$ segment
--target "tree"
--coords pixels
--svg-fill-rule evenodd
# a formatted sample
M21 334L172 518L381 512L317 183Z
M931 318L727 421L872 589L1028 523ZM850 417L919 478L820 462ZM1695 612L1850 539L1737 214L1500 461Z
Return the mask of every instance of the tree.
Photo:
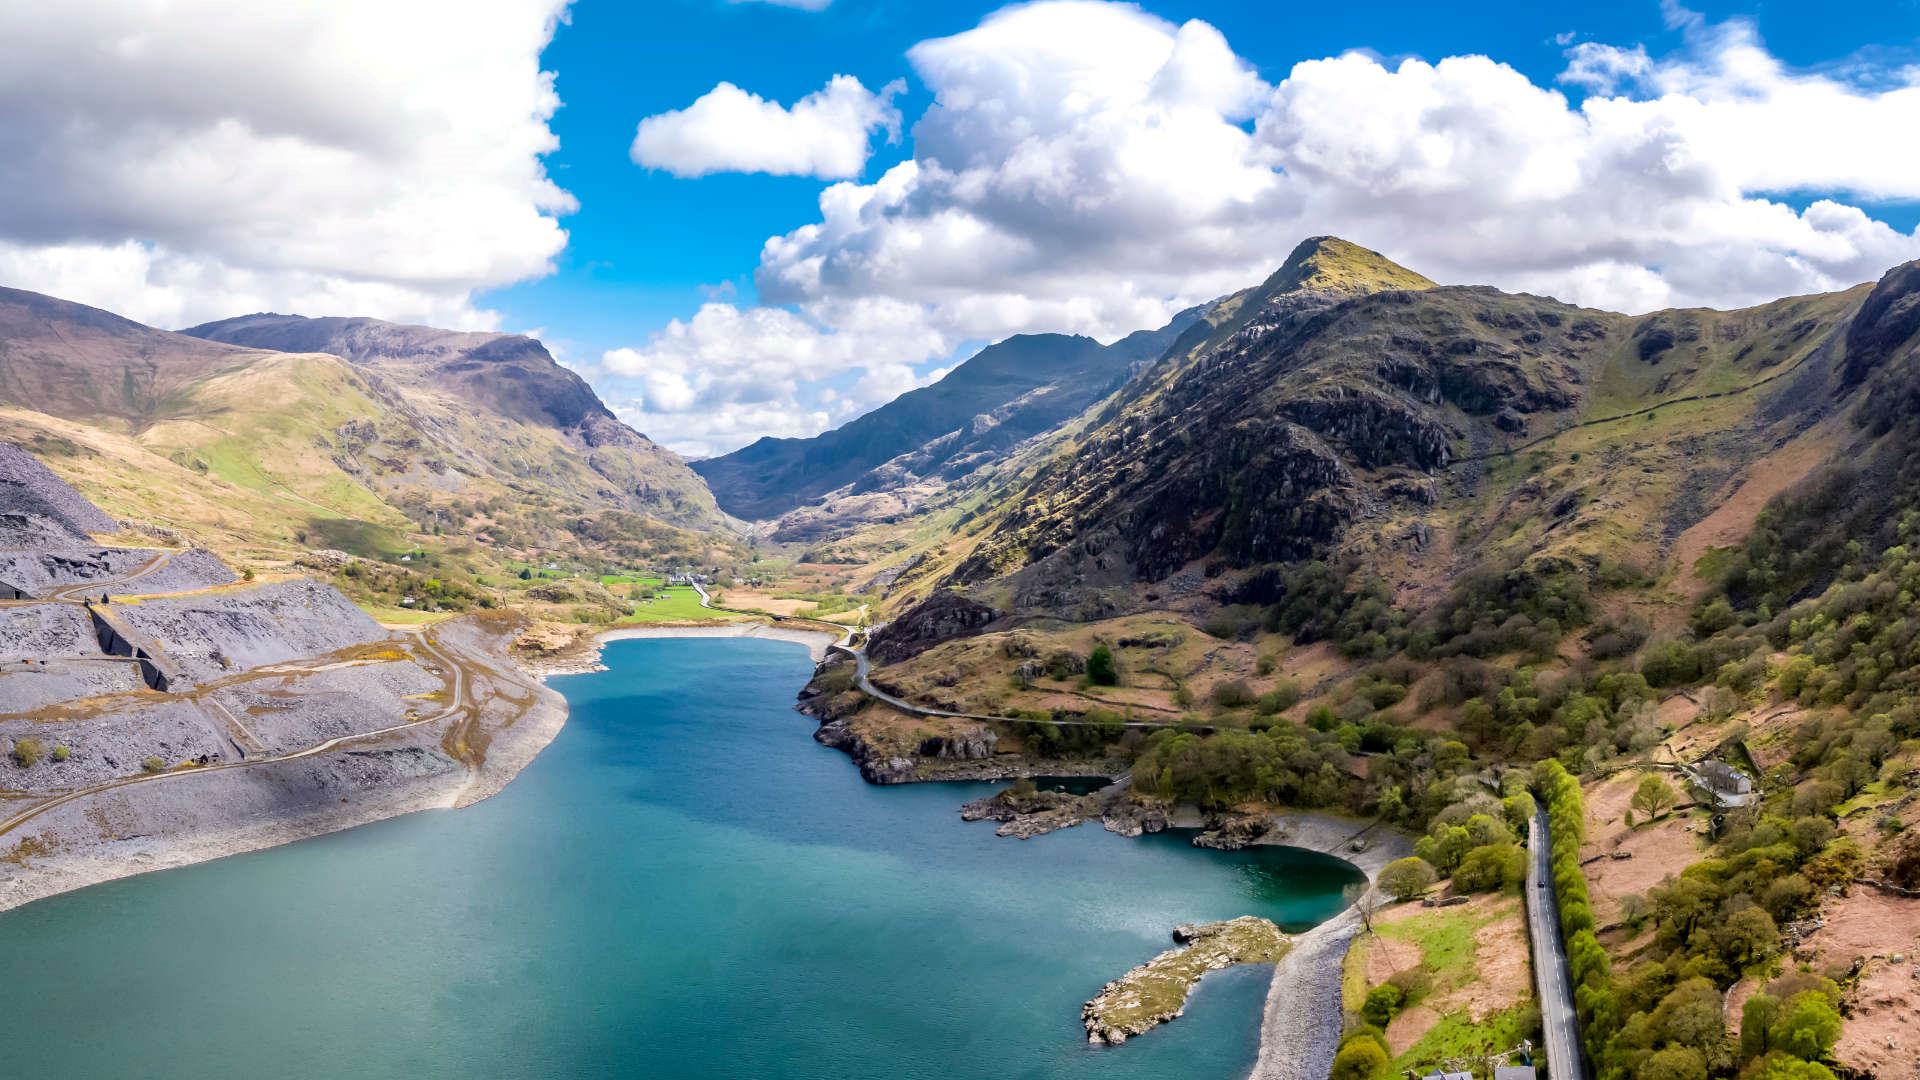
M1770 1056L1756 1069L1744 1075L1750 1080L1835 1080L1834 1073L1824 1065L1801 1060L1782 1054L1775 1054Z
M1451 874L1474 845L1472 834L1463 826L1441 824L1437 822L1428 835L1415 842L1416 853L1442 873Z
M1731 913L1715 931L1715 940L1721 954L1738 970L1769 959L1778 953L1781 943L1780 934L1772 917L1761 907L1746 907Z
M1670 1044L1707 1050L1721 1044L1725 1036L1722 995L1710 980L1695 976L1680 983L1662 999L1651 1015L1651 1023L1661 1040Z
M1631 806L1650 821L1671 809L1677 803L1677 797L1671 786L1660 776L1650 774L1642 778L1631 799Z
M1778 1020L1782 1006L1778 998L1769 993L1757 992L1748 998L1743 1007L1740 1029L1740 1054L1743 1061L1765 1055L1772 1049L1771 1038L1771 1028Z
M1379 886L1383 891L1401 901L1410 900L1420 895L1435 881L1437 876L1433 866L1420 857L1406 857L1390 863L1379 874Z
M1466 892L1486 892L1517 884L1524 880L1526 869L1526 857L1522 849L1510 842L1499 842L1474 848L1463 859L1453 875L1455 890Z
M1700 1052L1689 1047L1669 1047L1651 1055L1634 1073L1636 1080L1706 1080L1708 1073L1706 1061Z
M1813 1061L1825 1056L1836 1042L1841 1030L1841 1018L1831 998L1820 990L1808 990L1794 995L1784 1006L1769 1033L1770 1044L1777 1050L1805 1061Z
M1097 685L1108 686L1116 686L1119 682L1119 675L1113 654L1109 646L1104 643L1096 644L1089 657L1085 668L1090 681Z

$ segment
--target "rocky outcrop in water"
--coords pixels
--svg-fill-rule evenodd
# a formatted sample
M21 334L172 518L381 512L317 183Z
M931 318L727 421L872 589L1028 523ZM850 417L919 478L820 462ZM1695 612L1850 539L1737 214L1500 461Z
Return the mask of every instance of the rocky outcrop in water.
M1208 828L1193 839L1193 846L1217 850L1238 850L1260 842L1274 829L1272 819L1264 814L1245 814L1211 821Z
M1286 955L1292 942L1273 922L1252 915L1221 922L1182 925L1172 933L1178 947L1162 953L1107 985L1082 1008L1082 1020L1091 1044L1118 1045L1157 1026L1184 1015L1184 1007L1193 986L1208 972L1243 963L1276 963Z
M873 742L852 730L845 719L837 719L822 724L814 734L815 740L821 744L847 753L865 780L876 785L888 785L912 782L917 779L914 759L903 755L890 754L876 746Z
M1099 817L1106 801L1097 794L1078 796L1056 791L1024 791L1010 787L989 797L971 801L961 806L961 817L967 821L993 820L1001 823L997 831L998 836L1026 839L1081 824Z

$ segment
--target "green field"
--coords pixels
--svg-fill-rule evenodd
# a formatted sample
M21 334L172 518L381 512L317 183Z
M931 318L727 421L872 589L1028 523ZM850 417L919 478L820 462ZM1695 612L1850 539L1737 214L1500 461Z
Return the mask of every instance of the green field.
M618 585L637 585L652 588L656 588L662 584L662 579L654 576L635 574L605 574L600 576L600 583L607 586Z
M618 621L624 624L639 624L663 622L712 621L736 618L735 616L701 607L698 594L690 587L679 586L666 589L666 595L659 599L638 601L633 614Z

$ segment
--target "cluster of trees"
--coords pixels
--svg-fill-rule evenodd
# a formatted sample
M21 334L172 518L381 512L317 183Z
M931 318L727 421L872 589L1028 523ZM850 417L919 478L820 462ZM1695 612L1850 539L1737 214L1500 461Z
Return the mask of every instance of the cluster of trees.
M1455 892L1490 892L1523 884L1526 872L1526 855L1516 839L1516 828L1525 828L1525 815L1531 814L1532 798L1520 793L1502 801L1481 792L1446 808L1431 819L1426 834L1415 843L1415 857L1431 867L1435 875L1451 877Z
M1376 578L1359 579L1351 567L1336 567L1321 560L1276 567L1260 574L1247 587L1247 595L1267 604L1262 625L1269 630L1287 634L1300 644L1330 640L1349 658L1382 658L1405 647L1407 636L1407 618L1394 604L1391 588Z
M1416 656L1490 656L1515 652L1542 658L1550 657L1568 630L1587 624L1592 614L1592 602L1586 574L1565 563L1541 561L1529 564L1518 559L1486 565L1467 572L1455 582L1447 597L1419 618L1407 643L1409 653Z
M497 604L493 594L463 579L444 572L432 575L421 574L407 568L365 560L351 560L339 569L334 582L351 597L390 607L401 607L406 597L412 597L415 606L423 610L462 612L477 608L490 608ZM429 556L430 565L438 565L442 560L437 556Z
M1255 732L1224 731L1211 736L1169 729L1152 733L1132 766L1135 789L1165 798L1194 802L1206 808L1223 808L1250 801L1305 807L1349 806L1354 800L1355 786L1348 770L1348 752L1336 737L1286 725Z

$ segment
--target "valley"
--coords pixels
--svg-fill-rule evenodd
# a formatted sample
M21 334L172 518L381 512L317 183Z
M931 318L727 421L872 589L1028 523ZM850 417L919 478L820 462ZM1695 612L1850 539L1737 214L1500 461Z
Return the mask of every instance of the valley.
M1853 289L1744 308L1624 315L1476 286L1442 285L1343 239L1305 240L1265 280L1114 343L1040 334L994 343L938 380L815 440L769 440L689 464L627 426L533 338L263 313L168 333L36 294L0 292L0 736L0 907L430 808L468 806L501 790L560 730L568 707L544 680L602 670L601 650L662 636L802 643L816 660L795 704L868 785L997 782L947 806L1015 848L1097 831L1232 852L1305 848L1347 861L1371 883L1322 926L1170 953L1083 1000L1096 1039L1153 1043L1205 969L1273 964L1256 1076L1341 1076L1585 1059L1598 1077L1748 1075L1782 1061L1889 1077L1905 1027L1907 947L1874 928L1920 922L1912 776L1920 763L1920 624L1913 621L1920 486L1911 449L1920 365L1920 263Z

